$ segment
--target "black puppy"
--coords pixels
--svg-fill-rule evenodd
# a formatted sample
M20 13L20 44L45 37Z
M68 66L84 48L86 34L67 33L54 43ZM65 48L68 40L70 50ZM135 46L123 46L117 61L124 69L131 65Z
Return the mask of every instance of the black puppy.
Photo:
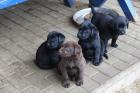
M36 60L35 62L38 67L42 69L50 69L56 67L60 61L61 58L60 57L58 51L61 47L61 46L65 39L65 36L61 33L54 31L52 32L51 32L48 34L47 41L46 41L43 43L41 45L38 49L36 55Z
M114 18L118 17L119 16L120 16L117 12L111 9L103 8L97 8L93 6L91 7L93 11L95 13L96 12L97 13L101 13L109 15L113 17ZM94 9L95 10L93 10L93 9Z
M98 30L96 28L91 22L90 20L85 20L81 26L77 35L77 36L79 39L78 43L81 45L83 54L86 60L88 60L92 61L92 63L96 66L98 66L103 60L102 56L104 55L104 51L105 47L103 43L101 43ZM107 56L106 54L106 58L108 58Z
M92 7L92 11L93 15L91 22L92 20L92 22L99 30L100 37L103 41L105 45L105 50L107 53L107 48L108 40L111 39L112 39L112 41L111 46L113 47L117 47L118 45L116 43L117 40L119 35L124 35L126 32L126 30L128 27L129 22L127 18L123 16L121 16L113 11L112 10L108 10L107 13L99 13L98 11L94 11L96 10Z

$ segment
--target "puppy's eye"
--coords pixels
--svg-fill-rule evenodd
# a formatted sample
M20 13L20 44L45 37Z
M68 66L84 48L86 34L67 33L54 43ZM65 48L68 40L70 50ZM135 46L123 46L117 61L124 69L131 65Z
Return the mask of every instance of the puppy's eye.
M86 36L90 34L92 32L88 30L87 30L82 33L86 35Z

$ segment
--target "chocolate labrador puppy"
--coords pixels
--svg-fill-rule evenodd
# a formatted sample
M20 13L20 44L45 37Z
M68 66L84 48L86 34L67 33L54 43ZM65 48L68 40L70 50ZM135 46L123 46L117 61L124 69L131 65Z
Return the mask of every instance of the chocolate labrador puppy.
M82 50L79 44L73 41L69 41L65 43L64 43L59 51L61 58L62 58L61 61L58 66L58 70L62 75L63 81L63 85L66 89L67 88L70 86L70 80L75 81L77 86L81 86L83 84L84 72L85 64L86 62L83 56L82 51Z
M35 62L38 67L42 69L50 69L56 67L58 63L59 63L61 58L60 57L58 52L61 46L65 39L65 36L61 33L54 31L53 31L49 33L47 39L47 41L46 41L40 45L40 46L37 51L36 56L36 60Z

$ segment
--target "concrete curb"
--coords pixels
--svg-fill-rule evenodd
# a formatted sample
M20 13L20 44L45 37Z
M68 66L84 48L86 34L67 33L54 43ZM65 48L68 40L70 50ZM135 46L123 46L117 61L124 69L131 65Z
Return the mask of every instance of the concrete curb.
M139 62L135 64L126 70L120 73L116 76L109 80L104 84L102 85L98 88L92 91L91 93L113 93L117 90L119 90L131 84L136 80L139 78L140 78L140 62Z

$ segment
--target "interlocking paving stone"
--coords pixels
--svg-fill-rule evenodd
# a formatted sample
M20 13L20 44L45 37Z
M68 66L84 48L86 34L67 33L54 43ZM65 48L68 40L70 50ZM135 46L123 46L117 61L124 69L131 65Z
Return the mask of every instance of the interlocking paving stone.
M111 65L116 63L120 61L119 59L114 56L110 54L108 54L109 58L108 60L103 60L106 62Z
M85 75L89 76L87 77L92 77L93 76L100 71L98 71L98 70L93 68L91 63L90 63L86 65L85 70ZM90 67L90 65L91 65L91 66Z
M0 45L4 43L6 43L10 41L10 40L5 37L1 34L0 35Z
M80 87L77 87L68 92L69 93L79 93L77 92L81 93L85 93L89 92L85 89Z
M82 87L86 89L86 90L90 92L96 88L100 86L99 83L98 83L90 78L90 77L85 76L84 79L84 83Z
M133 53L136 49L136 48L128 44L118 41L118 46L119 44L118 48L128 53L133 54Z
M4 62L4 63L8 65L14 62L19 61L19 60L8 51L2 47L0 47L1 55L0 56L0 60Z
M15 87L10 84L6 85L8 86L2 87L0 89L0 93L20 93Z
M4 87L8 85L8 80L0 74L0 88Z
M63 92L66 93L67 93L72 90L76 87L77 88L75 84L72 82L70 82L70 87L68 88L64 88L62 85L62 83L56 84L57 83L53 84L51 84L53 85L49 87L43 90L42 89L43 93L46 92L44 93L48 92L47 93L51 91L51 92L54 91L54 92L55 93L55 91L62 91L60 93L62 92L63 93Z
M0 61L0 71L1 71L5 68L7 67L7 63L1 60Z
M42 93L37 87L31 86L30 87L20 92L23 93Z
M55 74L53 75L51 75L47 77L45 78L49 80L54 84L61 84L62 78L61 80L61 75ZM53 72L56 73L58 72Z
M132 55L134 55L136 57L140 58L140 50L138 49L134 51Z
M8 81L16 88L19 90L22 90L26 88L30 85L32 85L26 80L28 79L26 79L21 75L17 75L16 73L14 74L10 75L12 76L7 77Z
M6 11L4 16L7 16L5 17L17 23L18 24L22 25L24 27L31 25L32 23L19 16L18 16L11 12Z
M100 72L98 73L91 78L100 84L103 84L108 80L111 78L107 76Z
M115 56L123 61L124 61L130 64L134 64L134 63L138 62L139 59L129 54L118 49L116 49L112 51L111 54Z
M33 85L42 90L43 89L48 87L52 84L51 81L50 81L44 77L47 75L47 74L35 72L36 73L29 74L31 75L26 76L26 79Z
M0 72L2 75L6 77L11 75L14 74L21 76L27 75L34 72L32 71L34 70L30 70L32 69L27 66L23 64L25 63L21 62L14 62L9 65L6 65L5 68L1 69Z
M140 46L139 48L140 44L139 40L136 39L128 36L123 36L125 37L120 37L120 40L124 42L125 43L129 44L134 47L140 49Z
M54 86L50 87L43 91L43 93L65 93L65 91L61 89L57 86Z
M98 67L94 67L99 70L110 77L112 77L118 74L120 71L109 64L108 64L104 62L99 66ZM98 74L98 73L97 72L97 74Z
M130 67L131 65L131 64L126 63L122 61L118 61L118 62L113 64L113 66L120 70L122 70L122 71Z

